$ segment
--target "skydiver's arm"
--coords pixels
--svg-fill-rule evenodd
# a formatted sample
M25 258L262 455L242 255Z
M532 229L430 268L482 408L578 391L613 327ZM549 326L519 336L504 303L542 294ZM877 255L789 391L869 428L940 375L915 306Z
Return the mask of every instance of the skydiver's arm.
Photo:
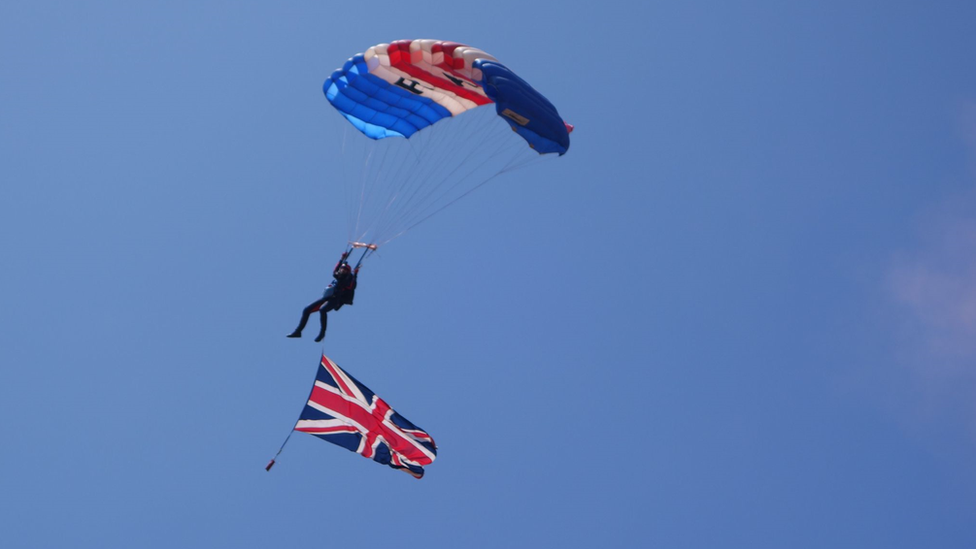
M348 264L346 261L351 251L345 251L341 256L340 260L337 263L334 268L333 275L335 277L337 277L338 271L340 267L344 264Z

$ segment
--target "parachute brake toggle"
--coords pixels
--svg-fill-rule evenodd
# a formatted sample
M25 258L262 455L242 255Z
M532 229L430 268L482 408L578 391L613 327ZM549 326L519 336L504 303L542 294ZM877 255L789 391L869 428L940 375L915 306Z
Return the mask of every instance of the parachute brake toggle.
M376 244L369 243L369 244L361 242L350 242L351 247L355 249L356 248L365 248L369 250L376 251L378 247Z

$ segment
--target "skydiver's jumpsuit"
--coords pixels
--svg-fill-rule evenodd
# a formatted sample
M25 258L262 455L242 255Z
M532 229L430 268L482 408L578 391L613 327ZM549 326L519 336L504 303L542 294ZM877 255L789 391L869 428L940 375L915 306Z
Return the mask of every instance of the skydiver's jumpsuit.
M318 311L320 315L320 332L314 341L321 341L324 337L327 327L327 312L334 310L338 310L344 305L352 305L357 282L358 273L352 272L345 273L339 270L343 265L349 266L344 257L336 265L333 273L334 279L325 290L322 298L315 301L306 307L303 311L299 325L289 337L300 337L302 331L305 327L311 313Z

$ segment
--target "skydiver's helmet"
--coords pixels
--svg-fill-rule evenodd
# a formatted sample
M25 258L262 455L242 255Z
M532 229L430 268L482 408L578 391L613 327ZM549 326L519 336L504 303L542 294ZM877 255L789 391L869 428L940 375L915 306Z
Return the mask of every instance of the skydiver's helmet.
M344 263L338 267L336 274L338 278L344 278L348 277L351 273L351 268L348 264Z

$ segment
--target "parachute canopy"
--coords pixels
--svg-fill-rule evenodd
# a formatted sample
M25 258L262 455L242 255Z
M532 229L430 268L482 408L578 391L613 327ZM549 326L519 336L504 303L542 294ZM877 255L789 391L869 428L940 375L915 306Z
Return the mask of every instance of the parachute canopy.
M452 42L433 40L402 40L370 47L365 53L354 56L324 81L323 90L330 103L351 123L365 135L376 140L392 137L410 137L419 131L440 121L483 105L494 104L498 114L539 154L556 153L563 156L569 147L569 134L573 127L564 122L550 101L492 56L479 49Z

